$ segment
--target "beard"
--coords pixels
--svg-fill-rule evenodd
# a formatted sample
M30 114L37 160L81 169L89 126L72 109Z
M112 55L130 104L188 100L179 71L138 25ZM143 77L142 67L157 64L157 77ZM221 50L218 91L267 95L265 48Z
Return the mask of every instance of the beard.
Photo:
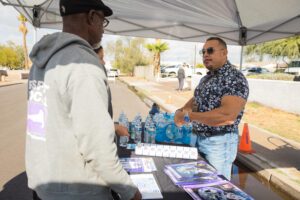
M95 51L95 49L99 49L101 45L101 41L99 41L99 42L92 45L92 47Z
M209 71L213 71L214 69L214 67L210 65L206 66L205 66Z

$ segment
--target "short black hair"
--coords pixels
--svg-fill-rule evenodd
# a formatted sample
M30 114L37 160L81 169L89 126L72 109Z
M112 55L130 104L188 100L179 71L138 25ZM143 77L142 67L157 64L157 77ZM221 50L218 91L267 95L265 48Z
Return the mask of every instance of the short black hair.
M207 41L216 40L226 49L227 49L227 45L225 41L222 39L218 37L211 37L206 40Z
M103 49L103 47L101 46L98 48L93 50L98 54L101 49Z

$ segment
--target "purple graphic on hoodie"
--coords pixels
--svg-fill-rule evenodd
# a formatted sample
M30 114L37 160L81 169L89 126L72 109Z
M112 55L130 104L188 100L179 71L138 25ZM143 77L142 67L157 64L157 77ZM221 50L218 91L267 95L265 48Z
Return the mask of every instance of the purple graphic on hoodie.
M46 108L42 104L31 101L29 101L28 105L27 124L27 132L29 135L37 137L41 139L45 139L45 131L46 113Z

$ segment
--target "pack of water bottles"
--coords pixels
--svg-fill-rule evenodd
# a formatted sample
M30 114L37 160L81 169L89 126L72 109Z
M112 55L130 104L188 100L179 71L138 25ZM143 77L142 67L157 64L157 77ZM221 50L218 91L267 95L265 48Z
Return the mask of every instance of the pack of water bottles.
M158 113L154 115L153 119L156 125L156 134L155 141L160 142L178 144L184 144L192 146L195 146L196 138L196 137L192 132L192 125L190 122L180 127L175 125L174 120L174 113Z
M121 112L119 119L119 124L127 127L130 134L131 140L132 141L137 144L142 142L147 143L163 143L184 144L192 146L195 146L196 136L192 132L192 125L190 122L180 127L176 126L174 122L174 113L164 113L160 112L159 106L157 104L153 104L148 116L146 117L145 122L143 127L142 118L139 112L135 117L130 124L124 112ZM129 140L129 138L125 136L120 136L120 146L126 147ZM144 136L142 141L142 133L144 133L143 136Z

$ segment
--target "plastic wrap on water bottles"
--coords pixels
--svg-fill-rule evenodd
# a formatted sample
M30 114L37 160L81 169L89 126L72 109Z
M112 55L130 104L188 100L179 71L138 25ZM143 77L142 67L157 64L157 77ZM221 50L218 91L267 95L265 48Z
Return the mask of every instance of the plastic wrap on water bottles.
M180 127L176 126L174 122L174 113L161 113L154 115L153 119L156 125L156 141L170 143L179 144L196 145L194 144L195 138L193 137L192 130L192 126L191 122L185 124L184 126ZM189 120L186 117L185 120Z

